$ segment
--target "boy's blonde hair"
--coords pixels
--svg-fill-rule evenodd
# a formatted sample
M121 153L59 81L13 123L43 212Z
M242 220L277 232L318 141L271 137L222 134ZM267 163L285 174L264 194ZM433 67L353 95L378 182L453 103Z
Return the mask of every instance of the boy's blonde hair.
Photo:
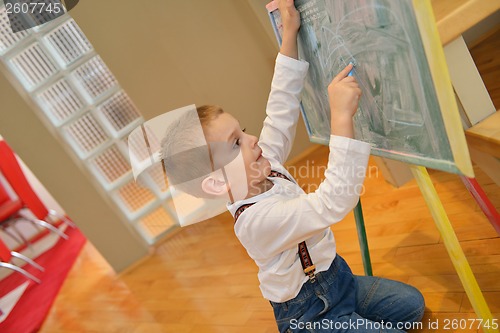
M220 106L212 105L204 105L196 108L196 112L187 112L176 120L167 128L163 139L161 142L161 154L163 166L166 172L170 184L175 186L177 189L196 197L203 198L210 198L211 196L205 193L201 187L202 176L210 174L213 170L209 148L205 137L207 126L221 114L225 112Z
M224 113L223 109L219 106L215 105L202 105L196 109L200 122L203 127L208 126L210 122L216 119L220 114Z

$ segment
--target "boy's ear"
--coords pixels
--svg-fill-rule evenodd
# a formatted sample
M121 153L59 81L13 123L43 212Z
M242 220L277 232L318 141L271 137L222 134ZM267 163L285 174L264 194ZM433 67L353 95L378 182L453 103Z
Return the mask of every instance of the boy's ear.
M228 189L226 183L212 176L209 176L203 180L201 184L202 190L206 193L211 195L218 196L222 195L228 192Z

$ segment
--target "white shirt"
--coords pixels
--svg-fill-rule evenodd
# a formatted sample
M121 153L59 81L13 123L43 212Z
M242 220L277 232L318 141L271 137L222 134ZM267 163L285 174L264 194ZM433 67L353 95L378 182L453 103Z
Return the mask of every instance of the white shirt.
M308 279L304 273L298 255L298 244L305 240L311 257L316 267L317 273L328 269L336 255L336 243L330 225L341 221L357 204L361 187L365 177L370 148L369 144L352 139L331 135L329 145L330 149L328 166L325 172L325 179L315 192L307 194L295 183L278 177L268 178L275 184L270 190L253 197L235 202L227 207L233 216L239 207L247 203L256 203L244 211L239 217L234 227L236 235L251 257L259 267L260 290L265 298L275 302L283 302L294 298ZM299 115L300 96L309 63L278 54L264 124L258 144L263 149L263 156L269 160L273 170L281 172L292 180L293 178L282 165L288 156L295 135L296 125Z

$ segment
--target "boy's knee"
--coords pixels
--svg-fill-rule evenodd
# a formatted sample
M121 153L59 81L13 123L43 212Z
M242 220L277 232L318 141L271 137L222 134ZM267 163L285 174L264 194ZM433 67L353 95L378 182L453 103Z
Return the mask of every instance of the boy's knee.
M410 322L420 321L424 315L425 305L425 301L423 296L421 292L413 286L407 285L405 292L402 296L404 305L404 307L408 312L407 316L406 321L412 321Z

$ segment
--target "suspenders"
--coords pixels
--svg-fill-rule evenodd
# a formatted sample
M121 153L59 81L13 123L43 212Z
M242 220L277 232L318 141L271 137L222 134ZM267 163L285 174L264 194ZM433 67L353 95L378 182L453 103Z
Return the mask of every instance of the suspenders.
M315 275L315 270L316 268L311 258L306 245L305 241L298 244L298 253L304 273L309 279L313 284L316 278ZM237 209L234 216L235 220L235 224L241 213L255 203L249 203L241 206ZM269 177L279 177L291 181L287 176L279 172L275 171L271 171Z

